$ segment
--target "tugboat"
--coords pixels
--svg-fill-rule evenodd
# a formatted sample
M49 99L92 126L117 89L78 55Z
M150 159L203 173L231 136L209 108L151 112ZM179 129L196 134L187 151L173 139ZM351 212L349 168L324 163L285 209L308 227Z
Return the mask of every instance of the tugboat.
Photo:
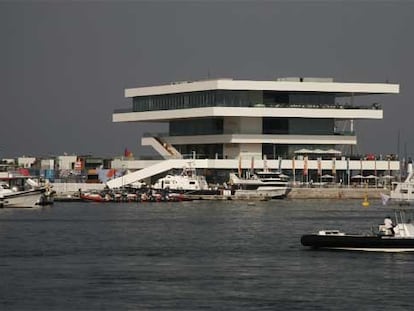
M414 251L414 224L407 218L404 210L401 210L395 213L396 225L390 228L384 224L379 225L378 230L369 235L347 234L338 230L322 230L315 234L309 234L301 236L301 244L315 249L351 250L364 251L393 252L409 252Z

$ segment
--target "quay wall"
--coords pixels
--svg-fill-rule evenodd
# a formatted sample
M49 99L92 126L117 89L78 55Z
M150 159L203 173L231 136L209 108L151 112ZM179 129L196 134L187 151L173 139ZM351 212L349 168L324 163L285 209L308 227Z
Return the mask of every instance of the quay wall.
M304 188L294 187L288 195L288 199L363 199L366 195L368 199L381 199L381 193L389 195L391 190L383 188L366 188L342 187L326 188L322 187ZM58 196L75 194L81 189L82 191L99 190L104 190L105 184L72 183L53 183L53 188L56 192ZM220 195L206 195L202 196L196 196L197 198L202 197L205 199L218 200L223 199L227 199L227 197Z
M382 188L341 188L293 188L289 194L288 193L288 198L293 199L363 199L366 195L368 199L381 199L381 193L388 195L390 194L390 190Z
M57 195L66 195L76 193L81 189L82 191L99 190L103 190L105 186L105 184L92 183L53 183L53 190L56 191Z
M369 189L361 188L293 188L286 198L291 199L355 199L364 200L366 195L368 200L381 200L381 193L388 195L390 194L390 190L381 188L367 188ZM234 195L230 196L222 195L188 195L188 197L197 200L254 200L260 200L264 197L259 196L248 198L235 197Z

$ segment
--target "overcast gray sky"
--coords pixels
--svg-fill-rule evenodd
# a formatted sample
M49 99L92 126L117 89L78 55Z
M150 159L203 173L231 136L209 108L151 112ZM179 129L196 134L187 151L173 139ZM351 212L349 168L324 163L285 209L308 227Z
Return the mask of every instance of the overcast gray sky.
M320 77L332 77L339 82L391 82L400 84L400 94L361 99L360 103L377 101L384 106L384 119L357 122L358 152L396 153L400 136L400 151L414 154L413 123L414 85L414 1L384 1L174 1L125 2L113 1L72 2L0 1L0 89L1 113L0 157L27 155L41 156L78 153L111 156L121 155L126 146L136 155L149 153L139 145L142 132L158 131L159 125L111 123L113 109L130 107L130 100L124 98L124 89L181 80L195 80L210 77L232 77L238 79L271 79L289 76Z

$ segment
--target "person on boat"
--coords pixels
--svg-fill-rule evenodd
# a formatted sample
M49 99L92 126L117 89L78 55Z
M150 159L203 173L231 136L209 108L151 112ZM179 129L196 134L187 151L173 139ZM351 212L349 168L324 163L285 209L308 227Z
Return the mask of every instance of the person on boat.
M391 235L394 235L395 234L394 229L394 225L392 220L390 216L386 216L384 220L384 226L386 230L391 232Z

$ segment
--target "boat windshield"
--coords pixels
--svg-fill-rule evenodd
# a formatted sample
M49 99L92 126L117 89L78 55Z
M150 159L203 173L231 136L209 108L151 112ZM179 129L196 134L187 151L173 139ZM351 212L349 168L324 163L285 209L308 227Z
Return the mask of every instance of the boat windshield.
M283 174L279 172L257 172L256 174L258 175L260 179L279 179L285 181L289 180L289 178L288 176Z
M4 189L8 189L9 191L10 188L8 184L6 183L0 183L0 188Z
M395 220L397 224L400 223L411 223L412 219L412 212L411 210L399 209L400 210L395 210Z

